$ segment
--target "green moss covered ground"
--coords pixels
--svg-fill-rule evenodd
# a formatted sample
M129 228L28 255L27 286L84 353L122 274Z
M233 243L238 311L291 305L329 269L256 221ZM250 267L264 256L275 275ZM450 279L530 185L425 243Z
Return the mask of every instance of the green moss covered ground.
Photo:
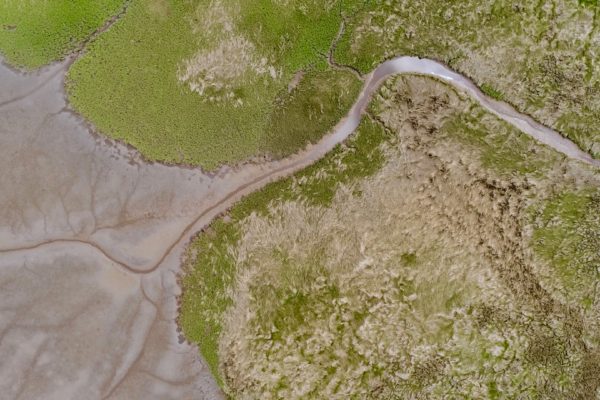
M3 0L0 4L0 51L9 63L22 68L34 69L64 57L76 48L90 35L99 28L111 17L119 13L123 6L124 0L50 0Z
M285 2L280 3L260 0L227 2L209 1L177 1L137 0L132 3L123 19L91 45L86 55L76 62L70 71L68 88L73 105L102 131L135 146L149 159L175 163L196 164L211 169L223 163L235 163L257 155L284 156L294 152L322 136L341 118L355 99L361 84L352 74L329 69L324 58L340 26L340 3L325 7L319 2ZM296 73L303 74L294 86L289 86Z

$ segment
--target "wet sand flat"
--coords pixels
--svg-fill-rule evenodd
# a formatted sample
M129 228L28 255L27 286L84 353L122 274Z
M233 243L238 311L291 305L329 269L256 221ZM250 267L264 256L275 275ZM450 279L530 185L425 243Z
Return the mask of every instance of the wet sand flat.
M220 398L220 391L193 347L181 342L176 332L176 263L149 274L133 273L122 266L143 269L146 265L155 263L206 203L211 201L211 178L197 171L143 163L135 152L92 135L87 126L68 110L62 89L65 65L57 64L31 75L21 75L4 66L0 67L0 248L0 380L2 398L49 399L155 398L160 399Z

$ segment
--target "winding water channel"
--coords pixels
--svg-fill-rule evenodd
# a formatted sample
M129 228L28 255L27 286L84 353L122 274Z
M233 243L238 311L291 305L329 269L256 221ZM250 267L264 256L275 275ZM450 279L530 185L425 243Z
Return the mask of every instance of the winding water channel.
M137 151L99 136L69 108L64 91L64 77L68 63L55 64L32 74L22 74L0 64L0 283L0 392L7 398L83 399L133 398L182 399L219 398L223 396L194 348L183 342L176 331L178 278L183 251L190 238L244 195L256 190L269 182L288 175L321 158L356 129L374 91L392 74L417 74L435 77L468 94L492 113L568 157L599 168L600 163L558 133L515 111L511 106L486 97L471 81L435 61L410 57L400 57L382 64L366 77L363 90L346 118L318 143L293 156L280 161L224 167L214 173L144 162Z

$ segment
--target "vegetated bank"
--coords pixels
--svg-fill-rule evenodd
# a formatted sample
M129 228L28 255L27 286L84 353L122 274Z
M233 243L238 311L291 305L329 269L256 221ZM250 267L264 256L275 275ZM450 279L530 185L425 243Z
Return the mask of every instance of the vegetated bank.
M0 51L10 64L27 69L35 69L64 57L76 48L96 30L102 26L109 18L119 13L123 6L125 0L85 0L76 2L65 0L30 0L26 1L18 0L3 0L0 4Z
M596 208L600 199L598 171L566 159L504 123L446 85L428 78L404 76L391 79L380 91L356 134L324 159L307 169L245 198L198 236L189 249L181 306L180 323L187 338L194 341L229 395L241 398L446 398L457 396L497 398L532 397L587 398L596 393L600 384L596 367L600 362L597 322L600 308L596 291L600 224Z
M437 0L420 1L369 1L347 20L346 30L335 52L336 61L352 65L362 71L370 71L384 60L400 55L413 55L441 60L458 72L471 78L489 96L511 102L522 112L566 135L587 152L600 159L600 69L597 64L600 48L597 44L600 39L599 18L600 9L595 1L568 0L516 2L501 0L446 2L442 8Z
M188 163L212 169L223 163L234 163L258 156L281 157L295 152L321 137L346 113L358 94L362 83L353 73L329 68L326 57L341 25L341 19L357 1L330 2L302 1L271 2L262 0L207 1L134 0L123 18L109 31L99 37L73 66L68 75L68 90L73 106L106 134L135 146L149 159L172 163Z
M336 61L367 72L386 59L399 55L417 55L441 60L474 80L489 96L512 102L519 110L565 134L587 152L597 156L600 151L600 99L600 83L595 61L598 57L597 3L572 0L518 4L507 1L468 1L439 7L438 2L390 2L357 0L305 1L132 0L130 8L122 20L91 45L87 54L75 64L68 77L71 103L103 133L136 146L149 160L200 165L211 170L222 163L233 163L257 156L281 157L290 154L324 134L346 111L361 83L352 74L328 68L326 54L333 49ZM34 67L64 56L121 6L123 1L82 2L77 8L60 2L19 2L10 0L2 4L0 46L12 62ZM343 20L345 29L337 46L333 46Z

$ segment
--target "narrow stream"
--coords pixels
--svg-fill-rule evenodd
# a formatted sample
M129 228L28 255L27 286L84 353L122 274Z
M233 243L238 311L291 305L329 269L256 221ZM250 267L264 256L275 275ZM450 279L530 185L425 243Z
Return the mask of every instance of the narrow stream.
M55 64L32 74L20 74L0 63L0 257L0 360L0 391L7 398L67 399L72 398L106 399L110 398L213 399L222 395L194 347L182 342L176 331L178 283L182 256L191 237L243 196L263 187L268 182L290 175L324 156L356 129L372 95L387 77L396 74L417 74L435 77L463 91L492 113L568 157L600 168L600 163L560 134L515 111L511 106L488 98L469 80L433 60L401 57L385 62L365 78L364 88L348 115L319 142L286 159L262 164L241 164L208 174L200 170L144 162L136 150L99 136L69 108L64 91L64 76L68 63Z
M336 139L342 140L350 134L357 127L361 117L361 112L366 106L370 97L389 76L400 74L415 74L433 77L443 81L466 93L488 111L540 142L569 157L600 168L600 160L592 158L590 154L583 151L574 143L557 132L535 121L530 117L519 112L505 102L494 100L486 95L471 81L462 75L455 72L443 64L429 59L406 56L401 56L385 62L380 65L371 73L360 97L350 113L346 126L340 126L339 132L335 133Z

